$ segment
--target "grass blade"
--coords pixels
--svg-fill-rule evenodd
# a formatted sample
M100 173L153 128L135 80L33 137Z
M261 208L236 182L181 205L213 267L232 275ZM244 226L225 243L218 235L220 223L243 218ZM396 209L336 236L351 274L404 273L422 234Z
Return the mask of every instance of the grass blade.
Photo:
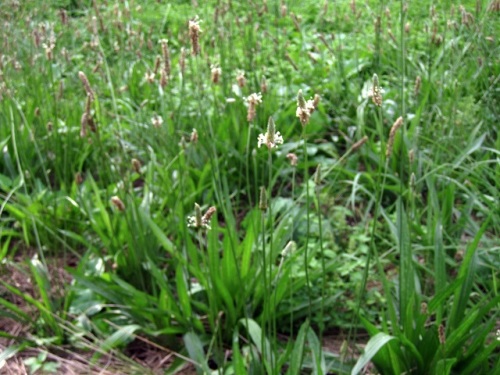
M307 319L301 326L298 333L293 349L290 363L290 367L287 374L292 375L298 375L301 369L303 359L305 342L306 336L306 332L308 332L309 326L309 322Z
M379 332L369 340L361 357L359 358L351 372L351 375L355 375L359 374L362 370L371 360L379 351L382 348L391 340L396 339L394 337L382 332Z
M184 342L190 358L195 361L198 374L210 374L211 371L207 364L205 359L205 355L202 343L200 339L196 334L192 332L188 332L183 336Z
M470 299L470 294L473 285L473 281L476 271L476 251L480 241L488 226L491 216L483 223L483 224L477 233L473 241L469 245L466 250L462 264L459 270L458 277L464 279L461 288L455 292L455 296L447 330L453 330L457 328L463 318L466 307Z
M406 213L401 199L399 199L397 203L397 222L398 242L400 257L400 272L399 277L400 281L399 286L400 310L401 324L405 332L407 333L411 332L413 323L413 306L418 302L414 300L416 295L414 270L409 228Z

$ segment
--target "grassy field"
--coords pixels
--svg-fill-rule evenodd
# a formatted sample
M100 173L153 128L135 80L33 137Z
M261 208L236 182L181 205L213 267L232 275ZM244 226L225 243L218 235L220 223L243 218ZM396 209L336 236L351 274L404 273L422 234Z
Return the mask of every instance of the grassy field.
M500 85L500 1L305 1L287 0L250 1L220 0L194 1L7 0L0 3L0 285L0 373L117 374L420 374L500 374Z

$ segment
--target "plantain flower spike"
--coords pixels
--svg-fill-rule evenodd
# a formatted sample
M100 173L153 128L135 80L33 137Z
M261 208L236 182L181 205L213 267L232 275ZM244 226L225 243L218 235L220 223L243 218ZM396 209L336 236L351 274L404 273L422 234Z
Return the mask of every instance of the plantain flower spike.
M266 211L268 207L267 196L266 188L263 186L260 187L259 205L259 209L264 212Z
M267 132L264 134L259 134L258 139L258 146L260 149L261 145L266 145L269 149L276 148L278 144L283 144L283 139L280 132L276 132L275 128L275 124L273 118L269 117L268 125L267 128Z
M380 87L379 80L377 74L374 74L372 80L372 86L371 95L372 101L376 106L380 107L382 104L382 91Z

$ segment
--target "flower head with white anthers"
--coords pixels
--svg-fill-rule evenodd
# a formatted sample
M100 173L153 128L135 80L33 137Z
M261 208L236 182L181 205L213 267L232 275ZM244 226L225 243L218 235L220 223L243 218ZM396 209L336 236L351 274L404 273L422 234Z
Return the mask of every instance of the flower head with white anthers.
M160 116L155 114L151 119L151 121L154 127L157 128L161 127L161 126L163 123L163 118Z
M262 95L259 93L252 93L251 95L246 98L245 99L246 102L248 106L247 115L247 120L252 122L255 118L256 114L256 106L262 103Z
M382 95L385 91L380 87L379 80L377 74L374 74L372 80L372 85L371 89L368 93L368 97L370 97L375 105L379 107L382 106L382 102L383 98Z
M292 166L297 166L298 160L298 158L296 154L292 153L289 153L285 156L289 159L291 167Z
M189 20L189 35L191 40L192 48L192 54L196 56L200 53L199 36L202 31L200 25L201 20L200 20L197 15L193 20Z
M303 90L299 90L297 97L297 106L296 115L300 120L304 127L309 121L310 117L315 110L319 102L319 95L315 95L314 99L305 101L302 91Z
M275 131L275 125L274 121L272 117L270 117L268 123L267 132L264 134L259 134L258 139L258 146L260 149L261 145L266 145L269 149L277 147L278 144L283 144L283 139L280 133Z
M245 100L249 105L254 104L252 105L257 105L262 103L262 94L260 93L252 93L252 94L248 96Z
M216 208L213 206L208 209L203 216L201 212L201 207L195 202L195 215L187 218L188 223L188 227L191 227L202 230L211 230L210 223L211 218L216 211Z

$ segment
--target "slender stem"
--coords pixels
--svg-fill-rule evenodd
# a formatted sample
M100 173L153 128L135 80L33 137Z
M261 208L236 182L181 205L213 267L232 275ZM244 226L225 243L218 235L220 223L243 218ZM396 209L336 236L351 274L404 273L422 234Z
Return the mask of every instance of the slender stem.
M268 284L266 266L266 256L265 221L266 219L264 210L262 211L261 218L261 227L262 249L262 271L264 282L264 289L263 310L262 329L261 342L262 368L265 372L265 360L266 346L265 336L267 321L268 308L268 304L265 298L268 294Z
M272 188L273 184L272 175L272 153L271 148L268 148L268 194L269 226L270 230L269 235L269 261L268 268L269 276L268 281L272 280L273 257L273 235L274 223L272 209ZM271 321L269 323L269 328L270 330L269 335L272 339L271 346L274 346L276 342L276 315L273 310L268 312L272 315ZM274 369L273 356L271 355L269 359L271 363L270 362L270 367ZM271 353L276 352L277 347L276 350L272 350ZM271 298L269 300L271 303Z
M250 144L251 138L253 131L252 131L254 126L252 121L251 123L250 121L247 134L246 153L245 151L246 159L245 167L246 183L247 193L250 206L253 207L253 201L251 192L250 179L250 163L248 157L249 155L251 158L250 148Z
M375 204L370 232L370 239L367 257L364 267L362 280L359 290L359 295L356 307L355 314L353 315L348 334L348 342L350 343L357 333L357 328L356 323L360 314L361 307L364 299L364 295L368 279L371 261L372 256L377 253L375 246L375 238L376 226L378 219L379 211L386 181L388 165L388 161L386 161L384 169L382 169L382 158L381 156L377 164L378 170L377 174L378 178L378 182L375 186L376 190L375 195ZM383 123L383 112L381 107L376 107L378 108L376 120L380 144L384 144ZM381 148L381 154L385 154L385 148Z
M322 215L320 201L320 191L318 186L315 186L316 192L316 207L318 219L319 229L319 239L321 259L322 277L321 301L320 312L320 320L319 324L320 328L320 342L322 342L323 335L325 327L324 320L324 305L326 285L326 263L325 259L323 242L322 219Z
M308 249L310 230L310 205L309 182L308 159L306 136L306 126L303 127L302 135L304 158L304 177L306 193L306 233L305 240L304 263L305 273L307 293L308 297L308 317L309 321L311 320L312 310L312 304L311 289L308 263L309 265L309 254Z
M296 172L296 168L294 165L292 175L292 201L294 201L295 195L295 182ZM294 313L294 309L291 309L290 320L290 337L294 337L293 323ZM289 299L290 306L293 302L293 288L289 288L290 292ZM291 218L291 237L293 240L294 225L292 215Z
M401 73L400 86L401 115L404 120L406 117L406 103L404 94L406 62L405 59L405 35L404 28L406 11L405 8L405 2L400 0L400 75ZM401 128L401 146L399 149L399 196L402 197L405 187L404 178L405 156L403 153L405 149L404 145L405 135L405 123ZM403 314L407 314L403 304L407 303L403 298L403 293L407 293L406 291L402 291L402 280L407 276L400 272L399 273L400 286L399 291L400 320L405 328L406 326ZM398 225L398 244L400 256L402 254L404 230L402 225ZM408 206L406 201L404 201L400 204L406 205L405 211L408 212ZM400 323L393 320L393 325L399 327ZM409 241L411 241L411 227L408 228L410 238ZM401 263L403 258L401 257ZM416 302L419 299L415 299Z

